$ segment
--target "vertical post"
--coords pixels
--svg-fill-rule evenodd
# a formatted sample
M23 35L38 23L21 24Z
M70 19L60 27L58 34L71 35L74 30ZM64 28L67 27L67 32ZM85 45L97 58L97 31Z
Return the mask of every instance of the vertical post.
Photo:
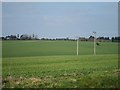
M96 55L96 32L93 32L94 36L94 55Z
M79 44L78 43L78 37L77 39L77 57L79 53L78 52L79 52L78 49Z

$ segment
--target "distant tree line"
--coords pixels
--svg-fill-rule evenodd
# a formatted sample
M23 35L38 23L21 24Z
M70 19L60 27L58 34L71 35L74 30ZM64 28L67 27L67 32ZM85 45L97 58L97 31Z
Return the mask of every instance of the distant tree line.
M9 35L4 37L0 37L0 39L5 40L52 40L50 41L57 40L66 40L64 41L68 40L71 41L75 41L78 39L72 39L68 37L64 38L52 38L54 39L48 38L43 38L39 39L37 35L33 34L32 35L24 34L20 35L19 34L15 35ZM119 42L120 42L120 37L112 37L111 39L108 37L97 37L96 40L100 42L106 41ZM81 37L77 38L81 41L93 41L94 40L94 36L89 36L89 38Z
M113 37L111 38L112 42L120 42L120 37Z
M76 41L76 39L71 39L67 37L68 38L55 38L51 39L47 38L41 38L41 40L65 40L66 41L67 40L72 41Z
M82 41L93 41L94 40L94 36L90 36L89 38L81 37L79 37L79 40ZM96 40L100 42L105 41L110 41L112 40L108 37L97 37Z
M102 42L107 41L117 42L120 42L120 37L112 37L111 39L108 37L98 37L97 36L96 41ZM93 41L94 40L94 36L90 36L89 38L81 37L79 37L79 40L82 41Z

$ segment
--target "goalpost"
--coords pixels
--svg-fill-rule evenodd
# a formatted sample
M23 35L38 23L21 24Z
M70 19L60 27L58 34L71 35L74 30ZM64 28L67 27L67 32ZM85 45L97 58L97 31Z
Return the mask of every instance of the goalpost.
M93 54L96 55L96 32L94 30L93 35L94 33L94 39L93 44L94 42ZM79 53L79 37L77 35L77 39L76 42L77 40L76 47L77 45L76 49L76 53L78 57Z

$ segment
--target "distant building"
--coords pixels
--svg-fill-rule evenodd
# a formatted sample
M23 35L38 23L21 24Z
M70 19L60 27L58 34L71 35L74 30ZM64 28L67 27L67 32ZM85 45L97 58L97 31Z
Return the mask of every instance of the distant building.
M88 39L84 37L79 37L79 40L82 41L88 41Z

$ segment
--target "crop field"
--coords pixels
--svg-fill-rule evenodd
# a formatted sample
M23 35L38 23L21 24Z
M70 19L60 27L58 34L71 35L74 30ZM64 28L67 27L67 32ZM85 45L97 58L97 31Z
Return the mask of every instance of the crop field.
M118 75L120 75L120 71L118 68L118 45L117 43L109 42L100 42L100 46L96 46L97 55L93 55L93 42L83 42L79 41L79 56L76 55L76 41L43 41L39 40L35 41L34 40L26 41L17 41L13 40L15 41L3 41L2 44L2 57L3 55L2 62L3 87L6 88L6 87L11 88L86 88L84 87L91 88L102 88L100 87L111 88L118 87Z

